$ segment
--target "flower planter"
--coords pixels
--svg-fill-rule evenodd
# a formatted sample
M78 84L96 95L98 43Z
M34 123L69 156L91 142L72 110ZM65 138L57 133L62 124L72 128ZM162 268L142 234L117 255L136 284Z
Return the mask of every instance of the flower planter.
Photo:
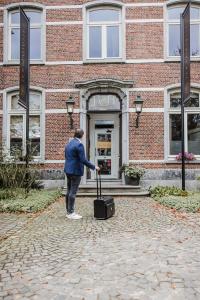
M138 186L140 181L140 177L136 177L136 178L129 177L125 175L125 184L129 185Z

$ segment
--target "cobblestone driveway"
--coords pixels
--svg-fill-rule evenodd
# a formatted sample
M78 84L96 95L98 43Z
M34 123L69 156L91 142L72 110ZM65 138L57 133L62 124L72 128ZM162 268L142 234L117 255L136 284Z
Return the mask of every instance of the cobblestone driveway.
M176 214L169 210L156 205L150 198L116 200L116 216L106 221L98 221L93 219L93 211L92 200L80 198L77 202L78 211L84 216L82 220L69 220L65 218L63 200L56 203L40 215L28 221L24 227L1 242L0 257L0 299L20 299L62 300L66 299L77 300L120 300L136 299L187 300L200 299L200 227L199 214L191 215Z

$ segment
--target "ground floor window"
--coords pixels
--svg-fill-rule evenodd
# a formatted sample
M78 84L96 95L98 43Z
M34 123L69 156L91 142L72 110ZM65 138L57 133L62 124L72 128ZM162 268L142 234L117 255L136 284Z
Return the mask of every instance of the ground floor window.
M7 148L12 156L17 151L22 157L25 153L26 145L26 111L18 103L18 92L8 94L7 109ZM33 91L31 91L30 96L30 105L29 128L29 135L31 155L36 158L41 158L41 93Z
M199 95L200 91L196 90L193 90L191 100L187 104L185 108L184 118L185 122L185 149L187 152L191 152L195 155L200 157L200 104ZM178 154L181 150L181 95L179 91L174 91L169 94L169 135L169 155L173 156Z

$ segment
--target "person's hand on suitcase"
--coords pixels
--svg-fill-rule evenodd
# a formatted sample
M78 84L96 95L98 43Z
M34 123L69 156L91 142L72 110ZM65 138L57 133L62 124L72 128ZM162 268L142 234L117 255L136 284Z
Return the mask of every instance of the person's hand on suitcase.
M100 167L99 166L95 166L95 169L99 172L100 171Z

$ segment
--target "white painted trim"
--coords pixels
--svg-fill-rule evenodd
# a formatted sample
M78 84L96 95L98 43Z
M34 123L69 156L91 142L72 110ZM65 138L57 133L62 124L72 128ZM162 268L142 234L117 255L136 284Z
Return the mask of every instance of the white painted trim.
M129 59L131 60L126 60L125 63L134 64L140 64L157 63L163 63L164 61L164 59ZM83 61L48 61L47 60L46 65L79 65L83 64ZM99 63L104 63L104 62L103 58L102 61L100 58ZM105 63L107 63L110 61L105 61ZM92 61L91 63L93 63Z
M150 63L163 63L164 61L164 59L160 58L162 59L129 59L125 61L126 63L135 64L140 64L145 63L143 64Z
M0 110L0 115L3 115L3 110Z
M83 64L83 61L48 61L44 64L49 65L78 65Z
M43 10L45 7L45 6L39 3L33 2L20 2L16 3L13 3L9 4L4 7L5 10L10 10L16 8L20 7L19 6L19 5L23 7L29 7L41 9Z
M67 110L65 109L46 109L45 112L45 114L67 114ZM73 113L77 114L78 113L80 112L80 109L74 109Z
M53 10L68 9L77 9L77 8L79 9L83 7L83 5L59 5L55 6L46 6L46 10Z
M166 161L164 160L129 160L130 163L151 163L149 164L153 163L152 164L158 163L158 164L162 163L166 163Z
M81 90L77 89L46 89L45 92L48 93L59 93L74 92L78 92Z
M4 10L4 7L0 7L0 10Z
M151 112L162 113L164 112L164 108L143 108L142 111L142 113L147 113ZM135 114L136 110L135 108L134 108L129 108L129 112L134 112Z
M129 90L130 92L134 91L133 92L137 91L146 92L163 92L165 88L163 87L147 87L149 88L143 87L140 87L136 88L130 88Z
M147 7L151 6L150 7L154 6L159 7L163 7L164 3L164 2L157 3L153 2L155 3L126 3L125 6L128 7Z
M0 65L3 65L3 62L0 62Z
M63 163L66 161L64 160L44 160L44 163L54 164L55 163Z
M73 25L83 25L83 21L61 21L57 22L46 22L46 25L49 26L58 26Z
M124 22L129 23L135 23L133 24L140 23L163 23L164 21L164 19L126 19L126 21Z
M4 27L4 23L0 23L0 27Z

